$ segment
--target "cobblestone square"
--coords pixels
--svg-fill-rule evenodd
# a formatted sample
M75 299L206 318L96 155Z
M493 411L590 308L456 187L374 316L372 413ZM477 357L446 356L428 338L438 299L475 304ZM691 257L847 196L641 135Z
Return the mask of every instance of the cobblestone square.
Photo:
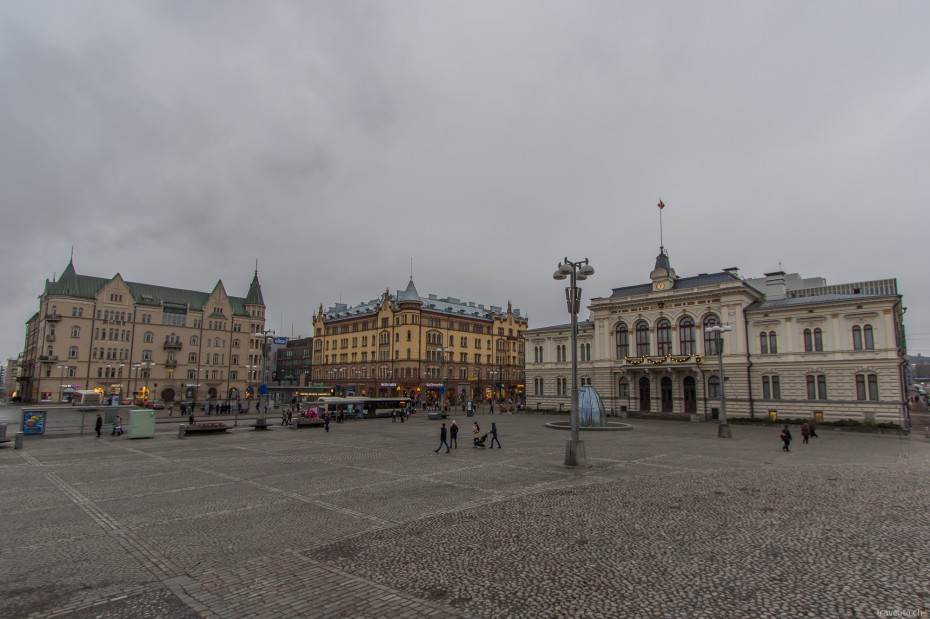
M419 414L405 424L373 419L332 425L329 434L317 429L254 431L243 425L224 435L177 437L175 424L160 424L155 439L132 440L116 437L27 438L24 449L0 448L0 617L669 617L878 617L883 612L930 612L930 441L917 432L905 437L844 432L822 427L808 446L796 439L789 454L781 451L777 428L733 425L733 440L718 440L714 424L631 420L631 432L583 433L590 466L573 470L561 466L568 432L544 428L544 415L478 416L482 428L497 421L503 450L471 447L470 420L462 416L459 449L437 454L439 423Z

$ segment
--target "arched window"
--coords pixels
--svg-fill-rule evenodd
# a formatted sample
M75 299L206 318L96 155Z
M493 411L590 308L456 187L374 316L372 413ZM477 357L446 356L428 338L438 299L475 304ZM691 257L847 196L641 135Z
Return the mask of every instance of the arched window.
M768 342L767 333L763 331L760 334L760 350L761 354L768 354Z
M717 332L712 331L710 332L707 331L708 327L718 325L719 321L718 317L714 314L708 314L703 321L704 343L704 354L709 356L718 354L717 343Z
M636 354L641 357L649 355L649 335L648 326L645 321L640 321L636 326Z
M665 319L661 319L656 325L657 343L657 354L660 356L670 355L672 351L671 334L671 325L669 320Z
M620 323L616 329L616 351L617 359L622 359L625 357L629 356L629 344L628 329L625 323Z
M774 354L778 352L777 347L777 340L775 331L770 331L768 335L769 335L769 348L770 352Z
M811 329L807 328L803 330L804 350L806 352L813 352L813 333Z
M821 328L814 328L814 350L819 352L823 350L823 334Z
M629 381L625 378L620 378L618 384L618 397L623 398L629 398Z
M852 327L853 343L853 348L856 350L860 350L863 348L862 343L862 330L860 326L856 325Z
M74 338L79 338L80 336L80 327L78 326L73 326L71 329L71 337Z
M199 341L197 336L191 336L190 341L190 345L195 346L197 346Z
M679 325L680 354L685 355L690 355L695 353L695 336L694 321L690 317L686 317L680 320Z
M154 340L154 336L153 332L147 331L144 334L143 338L143 342L146 343L152 343Z
M870 324L866 324L863 328L864 343L866 349L874 349L874 339L872 326Z

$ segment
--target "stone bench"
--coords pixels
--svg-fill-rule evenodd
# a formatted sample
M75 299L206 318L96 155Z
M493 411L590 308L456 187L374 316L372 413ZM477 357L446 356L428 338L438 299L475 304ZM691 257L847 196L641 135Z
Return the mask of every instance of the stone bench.
M291 424L295 429L300 428L314 428L318 427L321 428L325 425L323 420L319 419L297 419Z
M185 435L195 434L225 433L231 427L222 423L197 423L199 424L189 425L185 429Z

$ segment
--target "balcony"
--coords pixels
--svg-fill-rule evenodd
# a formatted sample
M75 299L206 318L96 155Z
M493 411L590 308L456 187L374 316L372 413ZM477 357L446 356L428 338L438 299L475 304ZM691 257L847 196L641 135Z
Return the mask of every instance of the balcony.
M56 322L61 320L62 318L61 314L56 313L47 313L44 317L46 321Z
M57 339L54 333L51 333L46 335L45 340L48 342L53 342Z
M176 368L178 364L177 360L170 359L165 362L166 369L167 368L172 368L170 369Z
M163 345L163 350L179 350L183 347L180 341L176 341L166 340Z
M49 355L43 355L39 356L39 361L43 363L54 363L58 361L58 359L57 355L47 356Z

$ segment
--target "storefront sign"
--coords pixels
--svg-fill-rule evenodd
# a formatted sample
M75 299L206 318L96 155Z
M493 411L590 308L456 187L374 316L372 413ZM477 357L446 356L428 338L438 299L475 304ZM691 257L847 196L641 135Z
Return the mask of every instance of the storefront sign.
M438 388L442 387L442 383L426 383L426 388Z
M382 387L395 387L398 385L395 383L383 383L384 382L380 383L381 388Z

